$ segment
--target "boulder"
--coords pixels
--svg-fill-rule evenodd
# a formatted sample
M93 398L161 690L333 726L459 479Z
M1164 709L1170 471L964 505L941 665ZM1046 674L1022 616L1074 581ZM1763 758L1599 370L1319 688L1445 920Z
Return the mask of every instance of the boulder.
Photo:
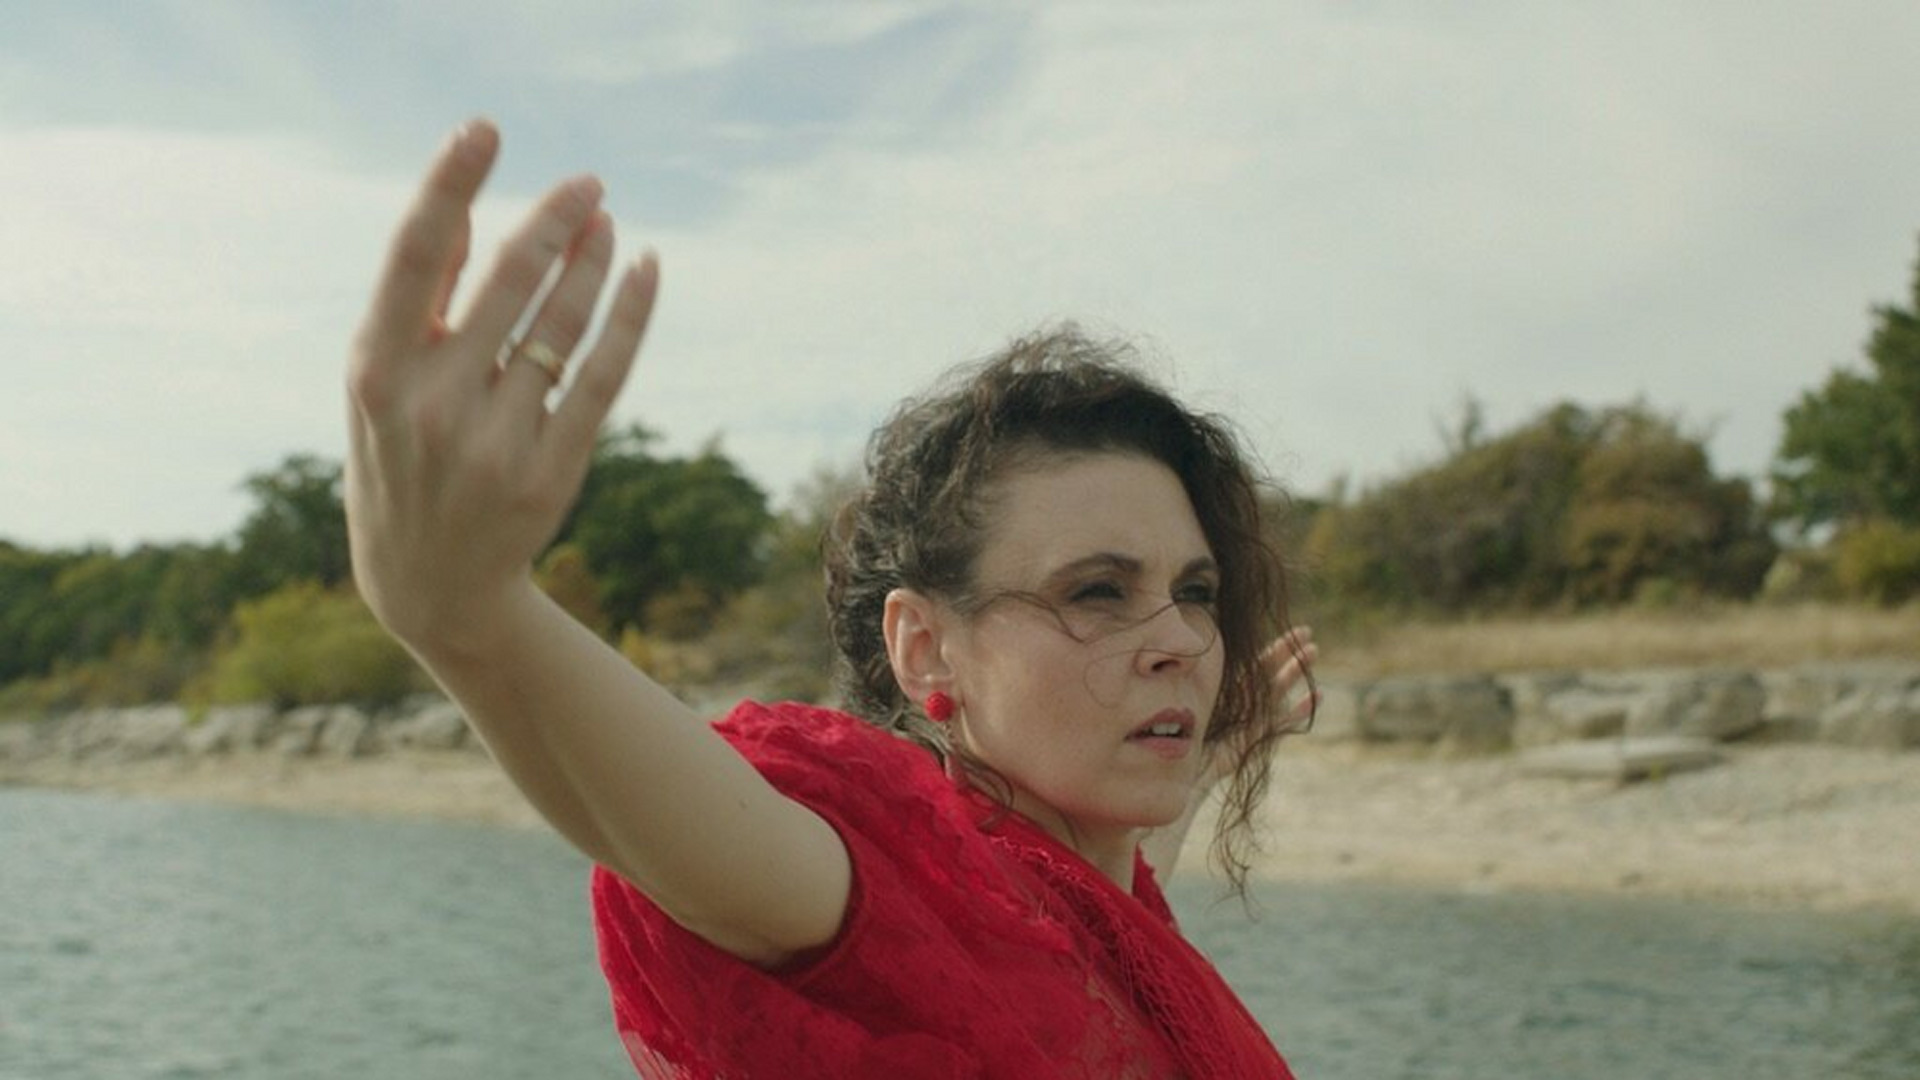
M333 706L302 706L289 711L281 716L271 743L272 750L286 756L308 756L318 752L324 730L334 711Z
M1847 684L1830 669L1816 666L1803 666L1794 669L1763 672L1757 677L1765 696L1760 724L1752 736L1756 741L1779 742L1810 741L1818 736L1820 715L1846 695Z
M1861 687L1824 711L1819 720L1819 735L1822 741L1856 747L1897 750L1920 746L1920 690L1891 686Z
M82 760L108 752L117 743L119 734L117 718L113 710L101 709L78 710L57 721L52 741L58 753L70 760Z
M1598 688L1577 684L1546 696L1528 730L1527 745L1541 745L1559 742L1613 737L1624 732L1628 719L1645 695L1620 688Z
M1359 710L1362 688L1351 683L1316 680L1320 699L1313 719L1310 737L1317 742L1335 742L1350 741L1360 737Z
M168 704L136 707L120 711L115 719L118 731L115 756L122 760L140 760L172 754L181 750L190 723L186 710L180 706Z
M270 742L277 729L279 718L269 705L257 704L212 707L188 730L182 742L186 753L198 755L222 754L238 750L254 750Z
M0 720L0 762L11 761L24 761L39 757L45 752L49 723L26 718L10 719Z
M1629 736L1680 736L1725 741L1749 734L1761 726L1766 694L1757 679L1747 672L1703 671L1668 679L1645 703L1643 710L1629 716L1626 729Z
M1708 767L1724 760L1712 740L1681 736L1661 736L1578 741L1530 750L1520 755L1519 764L1524 774L1579 779L1603 779L1618 782L1663 777L1672 773Z
M411 713L387 726L386 737L388 745L399 748L437 750L459 749L468 741L469 735L463 712L456 703L440 698L434 698L417 706Z
M1495 681L1507 694L1514 717L1514 745L1525 747L1558 740L1557 725L1547 709L1547 702L1553 696L1578 685L1578 676L1570 672L1523 672L1495 676Z
M332 707L325 722L321 727L315 749L319 753L342 758L358 758L372 755L379 750L381 739L378 725L359 709L345 705Z
M1453 750L1488 750L1511 745L1514 715L1506 693L1490 676L1459 677L1395 677L1374 682L1360 698L1358 724L1362 738L1370 741L1440 743Z

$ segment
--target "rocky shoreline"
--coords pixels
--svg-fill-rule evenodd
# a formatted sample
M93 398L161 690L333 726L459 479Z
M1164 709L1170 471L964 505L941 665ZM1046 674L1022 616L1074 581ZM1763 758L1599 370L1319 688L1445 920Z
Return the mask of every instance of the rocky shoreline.
M1312 734L1283 746L1263 818L1268 850L1253 869L1264 878L1308 881L1367 880L1476 891L1539 889L1692 897L1771 906L1889 910L1920 916L1920 712L1920 664L1858 663L1776 671L1684 670L1323 680L1324 705ZM197 713L170 704L0 721L0 783L357 814L427 816L535 827L541 823L470 734L457 706L425 695L394 709L225 707ZM1679 736L1710 743L1719 767L1643 781L1547 778L1525 768L1529 750ZM1204 825L1182 866L1200 865Z
M1468 751L1523 749L1582 740L1676 736L1723 742L1812 743L1886 750L1920 748L1920 664L1901 661L1810 664L1784 670L1682 669L1390 677L1358 682L1326 681L1315 733L1328 741L1355 740L1372 743L1411 743Z

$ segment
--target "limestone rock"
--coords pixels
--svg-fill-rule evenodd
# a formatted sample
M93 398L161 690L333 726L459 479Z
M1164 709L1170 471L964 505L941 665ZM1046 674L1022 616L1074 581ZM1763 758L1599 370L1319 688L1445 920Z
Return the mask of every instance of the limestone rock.
M51 726L44 722L28 719L0 719L0 762L11 761L24 761L41 756L46 750L46 729Z
M1507 694L1514 717L1513 739L1516 746L1529 746L1558 740L1557 724L1549 713L1547 703L1552 697L1578 685L1578 676L1570 672L1522 672L1494 676L1495 681Z
M1888 686L1877 686L1857 690L1826 710L1819 719L1820 736L1823 741L1858 747L1897 750L1920 746L1920 690Z
M389 745L400 748L434 750L449 750L461 748L469 739L465 716L457 704L441 698L432 698L389 726L386 735Z
M1619 690L1577 685L1546 697L1529 732L1527 745L1611 737L1623 733L1629 716L1634 711L1640 695Z
M1621 782L1639 779L1662 777L1671 773L1702 768L1719 763L1724 759L1711 740L1684 736L1587 740L1530 750L1520 755L1520 768L1526 774L1582 779L1605 779Z
M140 760L172 754L180 750L188 727L188 716L184 708L177 705L151 705L121 710L117 716L118 736L115 742L119 757L125 760Z
M1818 735L1821 716L1846 695L1852 681L1828 667L1808 665L1792 669L1765 672L1758 676L1765 698L1760 725L1754 736L1758 740L1771 742L1812 740Z
M1652 692L1627 719L1626 732L1629 736L1658 736L1675 735L1724 741L1744 735L1761 726L1766 694L1757 679L1749 673L1705 671L1660 680Z
M316 752L335 757L354 758L369 756L379 751L380 733L376 724L359 709L345 705L332 707L318 735Z
M1316 742L1338 742L1355 740L1361 736L1358 717L1362 688L1350 683L1317 680L1317 686L1320 696L1309 737Z
M334 711L333 706L302 706L289 711L282 716L271 745L273 750L286 756L309 756L318 752L324 730Z
M257 749L271 738L278 717L270 707L265 705L242 705L238 706L220 706L209 709L198 722L191 725L183 738L183 749L189 754L202 756Z
M1498 749L1511 744L1514 716L1506 692L1489 676L1460 677L1394 677L1374 683L1360 699L1358 725L1363 738L1371 741L1444 743L1448 748L1466 750Z

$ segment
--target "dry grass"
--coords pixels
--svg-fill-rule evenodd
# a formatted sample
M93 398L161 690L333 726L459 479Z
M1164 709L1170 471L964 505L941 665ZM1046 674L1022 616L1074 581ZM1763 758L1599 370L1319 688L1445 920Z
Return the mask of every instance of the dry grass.
M1762 669L1788 667L1806 662L1881 659L1920 661L1920 604L1891 609L1811 604L1792 606L1718 606L1687 610L1628 610L1587 614L1489 617L1452 622L1415 621L1322 631L1323 674L1345 678L1365 678L1397 673L1488 672L1565 669L1612 670L1647 667L1727 666Z

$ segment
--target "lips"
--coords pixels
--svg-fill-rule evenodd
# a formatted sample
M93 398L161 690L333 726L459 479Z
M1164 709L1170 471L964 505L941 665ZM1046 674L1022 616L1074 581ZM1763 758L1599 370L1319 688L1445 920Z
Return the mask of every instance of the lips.
M1194 717L1190 711L1182 709L1167 709L1157 714L1134 730L1127 738L1134 740L1161 739L1186 739L1192 736L1195 726Z

